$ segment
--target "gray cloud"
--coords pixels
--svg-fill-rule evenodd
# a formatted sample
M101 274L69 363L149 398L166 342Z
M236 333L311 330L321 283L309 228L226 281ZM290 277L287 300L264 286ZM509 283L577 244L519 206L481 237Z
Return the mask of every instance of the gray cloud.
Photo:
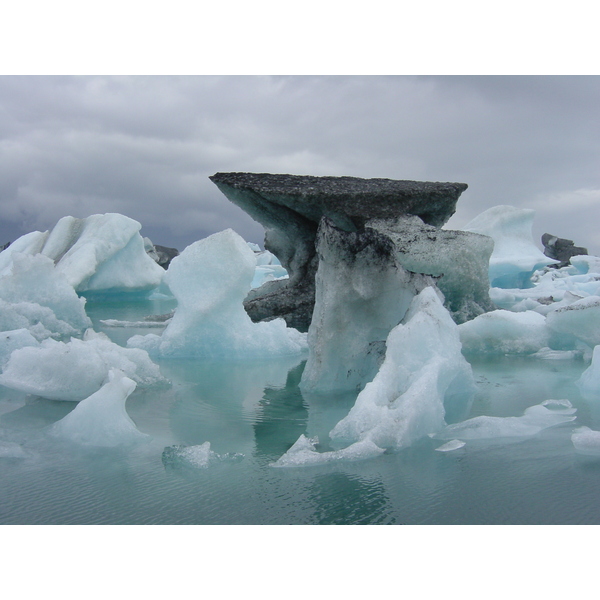
M535 234L537 238L545 231L571 239L600 255L600 236L595 225L600 216L600 116L600 77L406 77L402 76L310 77L217 76L163 77L3 77L0 85L0 244L34 229L48 229L63 215L85 216L100 212L121 212L143 223L143 232L157 243L180 247L230 226L249 240L262 242L262 228L226 199L207 178L216 171L251 171L468 182L469 186L448 226L460 227L483 210L500 203L536 209Z

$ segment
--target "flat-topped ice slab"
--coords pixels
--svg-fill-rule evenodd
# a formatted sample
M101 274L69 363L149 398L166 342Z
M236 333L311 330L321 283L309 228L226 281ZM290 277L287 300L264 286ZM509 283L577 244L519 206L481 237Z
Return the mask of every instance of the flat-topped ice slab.
M366 179L356 177L314 176L279 174L234 172L230 173L217 173L210 178L231 201L244 207L247 203L256 205L264 201L290 209L314 223L318 223L322 217L326 216L342 229L353 230L372 218L393 218L403 214L417 215L427 224L440 227L454 214L459 196L468 187L466 183L436 182L427 182L378 178ZM260 221L259 215L252 215Z

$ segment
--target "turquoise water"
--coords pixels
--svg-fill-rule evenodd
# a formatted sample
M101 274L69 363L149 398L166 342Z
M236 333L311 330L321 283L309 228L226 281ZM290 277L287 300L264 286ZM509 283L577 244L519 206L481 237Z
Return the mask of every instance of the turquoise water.
M512 357L471 357L478 389L471 415L520 416L525 408L549 398L568 398L578 410L576 423L546 430L534 437L510 443L506 440L472 443L450 454L434 451L442 442L426 439L409 449L370 460L285 469L270 466L303 434L318 436L327 450L327 432L348 412L354 400L353 396L321 398L303 396L297 387L305 363L298 358L261 363L215 363L192 360L156 361L172 385L150 390L137 389L127 400L127 411L140 430L150 435L150 441L126 448L88 449L49 438L45 429L73 409L75 403L44 400L0 388L0 441L18 443L24 451L20 458L0 457L0 524L595 524L600 523L600 460L576 456L570 437L573 428L582 425L600 430L600 406L582 399L574 383L586 366L580 361L548 361ZM132 334L161 331L154 329L101 327L98 319L138 320L142 315L171 311L172 302L88 303L87 309L97 328L122 345ZM195 467L177 458L177 448L208 442L218 456L206 467Z

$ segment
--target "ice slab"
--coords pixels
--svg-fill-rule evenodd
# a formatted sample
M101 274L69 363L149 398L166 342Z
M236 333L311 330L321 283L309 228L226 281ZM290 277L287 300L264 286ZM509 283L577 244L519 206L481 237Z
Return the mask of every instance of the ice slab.
M552 399L526 409L521 417L478 416L459 423L449 425L432 437L436 439L444 439L451 440L459 438L463 440L487 440L501 438L517 438L534 436L544 429L564 424L576 420L574 414L576 410L567 399L556 400Z
M127 399L136 387L136 383L122 372L117 369L110 369L108 376L108 382L92 395L82 401L65 417L51 427L49 433L54 436L83 445L103 447L112 447L129 444L149 439L149 436L139 431L134 423L127 413L125 405Z
M393 329L388 336L385 360L374 379L361 392L349 414L335 426L330 435L333 440L354 442L370 440L381 448L402 449L431 432L439 431L449 422L462 418L469 410L475 389L471 367L462 355L458 327L442 304L434 288L430 287L424 289L413 301L402 323Z
M311 438L301 435L292 447L281 457L274 463L269 466L276 467L299 467L319 465L334 462L364 460L378 456L385 451L369 440L365 440L356 443L344 449L324 452L320 452L315 448L318 443L318 438Z
M130 347L144 348L152 354L173 357L191 357L243 359L265 358L271 356L301 353L307 349L306 335L287 327L282 318L267 322L253 323L243 307L243 301L249 290L254 275L256 259L253 252L242 238L232 230L228 229L196 242L189 246L171 263L164 279L178 302L173 318L161 335L134 336L127 342Z
M519 354L534 353L549 345L550 333L546 325L545 317L534 311L517 312L517 313L505 310L496 310L479 316L472 320L458 326L460 337L464 351L468 353Z
M548 327L552 330L557 333L575 337L592 347L600 344L600 296L588 296L570 304L549 312L546 316Z
M521 209L505 205L501 205L490 208L476 217L465 226L463 230L487 235L494 240L494 249L490 259L489 275L491 287L508 288L519 288L530 287L530 278L536 270L550 264L556 264L560 262L549 258L534 244L532 236L532 228L535 211L528 209Z
M462 440L454 439L442 445L435 449L436 451L443 452L450 452L464 447L467 443Z
M66 343L49 339L44 341L38 346L24 347L13 351L0 377L0 385L53 400L80 401L94 393L104 384L110 370L120 369L137 384L144 386L151 386L165 381L157 365L151 361L147 353L140 349L126 349L112 342L103 334L88 330L83 340L74 339Z

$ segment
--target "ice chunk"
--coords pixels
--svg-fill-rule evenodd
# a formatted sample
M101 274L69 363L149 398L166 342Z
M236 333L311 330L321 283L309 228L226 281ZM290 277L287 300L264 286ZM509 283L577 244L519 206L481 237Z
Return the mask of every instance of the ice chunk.
M79 444L103 447L111 447L128 444L150 438L139 431L134 423L127 413L125 405L127 399L136 387L136 383L127 377L119 369L111 369L108 374L108 381L97 391L82 401L65 417L53 425L50 429L50 434Z
M571 422L576 418L574 414L576 410L568 400L557 400L551 399L526 409L521 417L478 416L459 423L449 425L433 437L439 439L486 440L500 438L516 438L533 436L545 429Z
M548 327L558 333L572 335L592 347L600 344L600 296L590 296L576 301L568 305L549 312L547 316L547 321Z
M578 387L584 392L594 394L592 395L600 394L600 345L594 346L592 357L592 361L590 365L582 374L577 383Z
M244 455L240 453L228 453L221 455L211 450L211 444L207 441L202 444L189 446L180 445L170 446L165 448L162 455L162 461L165 467L175 468L180 467L201 468L205 468L214 463L219 462L236 462L244 458Z
M165 381L161 375L158 367L143 350L123 348L112 342L105 335L89 331L83 340L73 339L67 343L49 339L44 341L37 347L26 347L13 351L0 378L0 384L13 389L55 400L79 401L91 395L101 387L111 369L120 369L137 384L144 386L151 386Z
M575 449L576 453L583 455L600 457L600 431L593 430L584 426L574 430L571 436L571 440Z
M461 440L455 439L450 441L435 449L436 451L443 452L450 452L461 448L465 446L467 443Z
M331 462L364 460L381 455L385 451L370 440L364 440L356 443L344 449L324 452L319 452L315 449L318 442L318 438L311 438L301 435L293 446L271 466L276 467L296 467L316 465L320 465Z
M39 346L38 340L31 334L29 330L24 328L10 331L4 331L0 332L0 369L5 365L13 351L20 348L31 346L35 347Z
M156 264L146 252L143 239L139 233L141 226L139 222L117 213L95 214L81 220L71 216L61 218L50 233L35 232L17 240L7 249L12 251L0 259L0 269L8 269L16 251L32 254L40 253L49 258L56 264L56 271L63 274L70 285L77 291L120 290L118 291L148 290L158 286L164 274L164 270Z
M255 255L243 239L232 230L228 229L192 244L171 262L165 280L178 302L173 318L161 335L134 336L127 342L130 347L143 348L154 354L176 357L236 358L262 358L270 356L299 353L306 350L306 335L287 327L282 318L267 322L253 323L243 308L243 301L249 291L255 268Z
M458 327L464 352L507 354L512 353L534 353L545 347L548 347L550 334L546 326L546 318L535 311L528 311L516 313L504 310L497 310L479 316L471 321L462 324Z
M69 285L64 276L57 272L53 261L41 255L30 255L19 253L13 253L11 267L0 279L0 302L5 302L4 309L11 314L0 316L0 325L12 329L33 327L39 321L51 334L62 335L73 335L91 326L91 322L85 312L85 299L79 298L73 288ZM13 315L19 315L23 318L20 321Z
M370 440L380 447L398 449L408 446L425 435L441 430L447 423L463 417L470 407L474 392L474 382L471 368L462 355L458 329L433 288L429 287L423 290L413 301L404 321L391 331L387 339L387 350L384 362L375 377L359 395L354 406L346 417L339 422L330 433L332 440L359 441Z
M530 279L534 271L546 265L560 263L558 261L548 258L535 246L532 236L532 228L535 211L530 209L521 209L510 206L502 205L490 208L476 217L465 226L463 230L487 235L494 240L494 250L490 259L489 276L492 287L507 288L519 288L530 287Z
M545 347L531 355L532 357L544 360L566 360L581 359L583 355L583 351L579 350L553 350L547 347Z

